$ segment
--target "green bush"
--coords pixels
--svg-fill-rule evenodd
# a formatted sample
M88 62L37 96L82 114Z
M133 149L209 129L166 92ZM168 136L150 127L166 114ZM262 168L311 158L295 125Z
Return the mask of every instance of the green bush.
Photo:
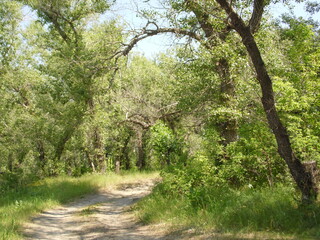
M229 184L234 187L240 187L250 184L256 186L270 186L278 182L282 182L287 180L287 168L283 159L281 159L277 151L277 147L275 139L265 122L261 121L255 121L257 122L243 123L239 124L239 139L235 142L230 143L226 146L222 146L220 143L221 140L219 134L215 128L215 126L207 126L203 131L202 135L203 139L200 154L204 156L210 164L214 165L214 170L211 174L217 178ZM190 159L189 162L194 161L197 157L194 159Z
M148 143L153 155L161 166L175 164L180 161L181 156L183 156L182 150L182 146L181 142L178 138L168 126L164 122L159 121L155 125L151 127L150 132L151 130L150 137Z

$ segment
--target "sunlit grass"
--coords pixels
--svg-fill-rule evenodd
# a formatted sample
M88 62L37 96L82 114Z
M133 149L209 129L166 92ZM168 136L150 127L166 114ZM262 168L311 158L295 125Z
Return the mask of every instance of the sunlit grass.
M0 198L0 239L5 240L11 239L9 240L21 239L22 237L19 233L22 224L30 219L34 215L46 209L51 208L75 199L83 195L96 192L102 188L111 188L118 184L137 181L147 178L152 178L159 175L156 173L130 172L132 173L124 173L120 175L109 173L106 175L86 175L79 178L68 177L64 176L64 177L51 178L39 181L27 186L26 187L5 192Z
M281 186L271 188L232 190L234 189L211 189L206 192L206 196L200 196L196 199L191 199L186 196L166 194L164 193L160 184L153 193L138 203L135 208L138 216L144 223L165 223L175 229L186 229L190 228L206 232L217 232L230 234L251 236L252 239L273 239L279 238L283 239L320 239L320 208L319 204L308 206L300 205L295 192L291 187Z

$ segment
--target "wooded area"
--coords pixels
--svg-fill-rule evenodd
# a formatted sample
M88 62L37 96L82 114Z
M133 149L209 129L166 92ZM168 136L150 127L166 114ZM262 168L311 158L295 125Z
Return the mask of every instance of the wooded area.
M243 1L218 0L214 1L188 0L161 1L163 9L147 9L136 13L147 22L144 28L129 33L121 19L106 19L105 14L113 3L102 0L0 0L0 77L1 81L0 116L0 191L3 192L45 177L63 175L78 176L93 172L106 173L134 169L161 169L168 191L184 194L192 199L206 193L206 189L225 187L240 189L244 187L272 187L279 184L298 186L304 203L315 202L318 193L317 166L320 160L320 49L319 22L286 14L276 21L267 7L274 3L265 0ZM183 38L185 43L174 46L171 50L151 60L133 51L136 44L146 38L161 34L170 34L175 38ZM37 14L37 18L25 22L22 12L28 9ZM307 2L307 11L318 15L319 3Z

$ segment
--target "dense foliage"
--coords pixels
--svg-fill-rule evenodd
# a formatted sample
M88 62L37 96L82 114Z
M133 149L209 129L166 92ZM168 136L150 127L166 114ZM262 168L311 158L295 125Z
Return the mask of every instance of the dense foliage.
M316 22L292 16L284 16L279 20L261 18L258 25L251 19L249 2L237 2L233 9L243 9L242 19L251 24L252 38L256 42L269 76L272 80L275 106L268 110L257 81L257 68L239 34L226 25L224 9L213 0L211 5L201 1L165 1L166 11L147 10L140 13L149 21L148 27L133 37L124 33L125 28L118 19L106 19L111 3L102 0L88 1L61 0L29 1L0 0L0 191L4 191L43 177L63 175L79 176L88 172L104 173L124 169L162 169L163 182L161 186L162 193L185 198L196 208L214 207L216 188L228 189L226 199L242 189L273 187L280 183L286 186L286 192L293 194L292 168L286 159L290 172L283 157L276 130L270 122L269 112L275 108L290 138L290 146L299 162L320 162L320 80L320 47L318 26ZM152 60L135 53L128 54L135 44L145 37L167 32L177 37L188 37L191 39ZM166 18L167 28L156 24L159 18ZM26 11L32 12L32 18L27 20L24 16ZM213 8L215 18L207 13Z

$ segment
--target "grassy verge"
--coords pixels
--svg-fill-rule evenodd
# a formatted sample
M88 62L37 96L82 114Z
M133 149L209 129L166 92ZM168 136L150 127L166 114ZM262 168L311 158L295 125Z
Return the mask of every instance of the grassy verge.
M284 186L280 186L272 188L232 190L230 189L212 189L205 193L201 193L192 197L170 194L166 193L161 183L155 189L153 193L138 203L135 208L138 216L144 223L162 223L171 226L173 230L189 229L193 229L201 232L213 234L214 239L221 239L215 235L218 232L222 239L239 239L320 239L320 204L311 206L301 206L295 198L296 194L292 188Z
M19 233L19 229L23 223L29 220L34 215L46 209L54 207L72 200L82 195L95 192L104 187L112 187L118 184L137 181L141 179L156 177L158 173L148 173L132 172L119 175L114 174L102 175L87 175L79 178L63 177L52 178L39 181L26 187L5 192L0 198L0 239L5 240L13 240L22 238Z

